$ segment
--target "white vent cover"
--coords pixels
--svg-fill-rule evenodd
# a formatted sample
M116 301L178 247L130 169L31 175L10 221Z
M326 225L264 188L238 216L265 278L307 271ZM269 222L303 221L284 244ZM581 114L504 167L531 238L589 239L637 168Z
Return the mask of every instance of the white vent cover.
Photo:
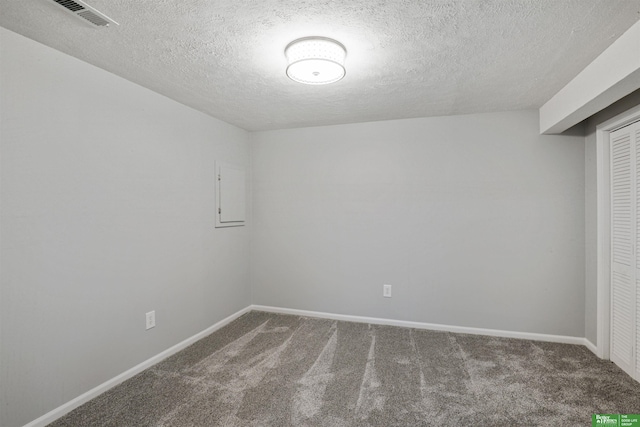
M53 0L54 2L63 7L68 11L92 24L92 25L100 27L105 27L111 24L119 25L119 24L99 11L80 0Z

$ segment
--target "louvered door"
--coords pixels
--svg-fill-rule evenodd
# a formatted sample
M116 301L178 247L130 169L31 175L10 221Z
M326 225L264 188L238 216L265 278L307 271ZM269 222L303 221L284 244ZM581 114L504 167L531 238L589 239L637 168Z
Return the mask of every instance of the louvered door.
M611 360L636 379L640 379L640 358L637 351L640 339L640 252L636 250L640 245L640 122L639 122L610 133L611 161L611 234L612 266L611 289Z

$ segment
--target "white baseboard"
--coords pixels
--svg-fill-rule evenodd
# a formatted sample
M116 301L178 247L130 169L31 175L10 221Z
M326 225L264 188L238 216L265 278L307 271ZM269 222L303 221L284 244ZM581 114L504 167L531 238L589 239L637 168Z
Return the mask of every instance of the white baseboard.
M258 305L251 305L250 310L303 316L346 321L413 328L449 332L480 335L551 342L582 345L586 345L586 339L582 337L578 337L522 332L466 327L397 320L347 315L284 308Z
M99 385L85 393L49 412L24 426L25 427L43 427L70 412L74 409L78 407L119 384L154 365L223 327L244 314L251 311L251 307L246 307L187 339L152 357L117 376Z
M220 321L208 328L156 355L115 377L109 380L27 424L23 427L43 427L68 413L99 395L187 347L199 340L225 326L246 313L252 311L259 311L345 321L431 330L521 339L582 345L586 347L597 355L597 349L595 345L585 338L579 337L508 331L417 322L328 313L258 305L251 305Z
M596 345L586 338L584 338L584 343L585 347L595 354L597 356L600 358L602 358L602 357Z

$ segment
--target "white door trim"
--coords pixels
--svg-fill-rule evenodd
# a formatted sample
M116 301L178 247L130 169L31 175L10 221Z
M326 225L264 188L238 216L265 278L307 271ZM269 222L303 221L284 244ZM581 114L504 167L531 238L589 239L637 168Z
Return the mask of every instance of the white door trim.
M610 132L636 121L640 120L640 106L637 106L615 117L596 126L597 190L597 338L596 353L598 357L610 360L610 342L611 266L611 249L610 216L611 202L610 179Z

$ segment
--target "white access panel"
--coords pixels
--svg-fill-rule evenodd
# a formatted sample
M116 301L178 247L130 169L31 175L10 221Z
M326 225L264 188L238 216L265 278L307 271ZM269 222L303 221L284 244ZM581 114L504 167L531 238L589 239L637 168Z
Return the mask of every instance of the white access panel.
M246 198L245 171L242 167L224 164L217 164L217 198L216 227L244 226L246 217Z

